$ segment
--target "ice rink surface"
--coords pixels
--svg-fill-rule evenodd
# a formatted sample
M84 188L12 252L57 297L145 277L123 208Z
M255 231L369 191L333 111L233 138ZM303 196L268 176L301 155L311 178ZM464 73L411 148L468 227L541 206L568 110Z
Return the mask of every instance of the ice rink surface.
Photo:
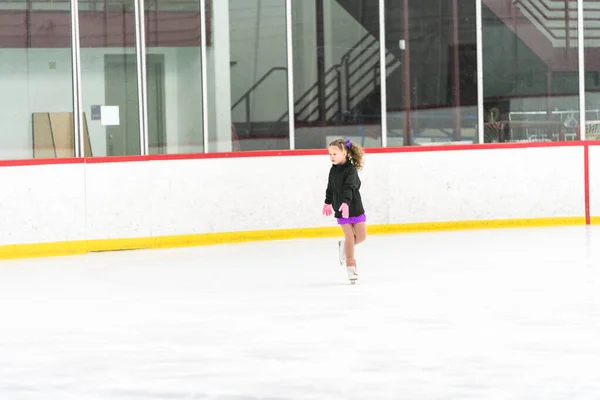
M336 239L300 240L175 249L100 253L90 255L0 262L0 400L184 399L570 399L600 399L600 226L421 233L371 237L357 248L359 282L351 286L337 260Z

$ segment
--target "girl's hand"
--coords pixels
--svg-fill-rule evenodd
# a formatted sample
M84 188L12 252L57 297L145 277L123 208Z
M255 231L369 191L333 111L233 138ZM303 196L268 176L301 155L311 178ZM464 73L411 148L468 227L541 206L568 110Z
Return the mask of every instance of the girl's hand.
M343 212L342 213L342 217L344 218L348 218L349 216L349 211L348 204L344 203L340 206L339 211Z
M328 216L332 215L333 211L332 206L331 204L324 204L322 211L323 215Z

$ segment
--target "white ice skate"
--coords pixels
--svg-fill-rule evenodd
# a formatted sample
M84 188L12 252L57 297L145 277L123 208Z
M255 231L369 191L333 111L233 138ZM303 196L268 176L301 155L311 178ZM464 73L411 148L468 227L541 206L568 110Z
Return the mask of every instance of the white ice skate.
M346 260L345 251L345 240L342 240L338 242L339 260L341 266L345 264Z
M358 278L358 275L356 271L356 266L347 266L346 268L347 270L348 278L352 284L355 284Z

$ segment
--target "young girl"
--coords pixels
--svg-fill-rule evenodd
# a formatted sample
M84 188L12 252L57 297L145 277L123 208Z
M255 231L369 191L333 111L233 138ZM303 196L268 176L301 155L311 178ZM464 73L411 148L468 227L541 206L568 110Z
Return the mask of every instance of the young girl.
M354 283L358 278L356 261L354 257L354 246L366 240L366 218L360 194L361 181L358 176L357 170L361 170L363 166L363 151L360 147L349 140L337 139L329 144L329 155L333 164L330 170L323 211L324 215L329 216L335 211L335 216L344 234L344 240L338 242L340 265L346 265L349 280Z

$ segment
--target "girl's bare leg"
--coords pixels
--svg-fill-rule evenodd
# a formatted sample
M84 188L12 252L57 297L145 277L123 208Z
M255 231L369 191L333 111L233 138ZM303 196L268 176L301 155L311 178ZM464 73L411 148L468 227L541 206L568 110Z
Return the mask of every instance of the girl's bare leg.
M345 248L346 262L347 265L356 265L354 258L355 237L354 235L353 226L349 224L341 225L345 238L345 242L344 244Z
M355 244L356 245L365 241L367 236L366 229L366 224L365 222L361 222L353 225Z

